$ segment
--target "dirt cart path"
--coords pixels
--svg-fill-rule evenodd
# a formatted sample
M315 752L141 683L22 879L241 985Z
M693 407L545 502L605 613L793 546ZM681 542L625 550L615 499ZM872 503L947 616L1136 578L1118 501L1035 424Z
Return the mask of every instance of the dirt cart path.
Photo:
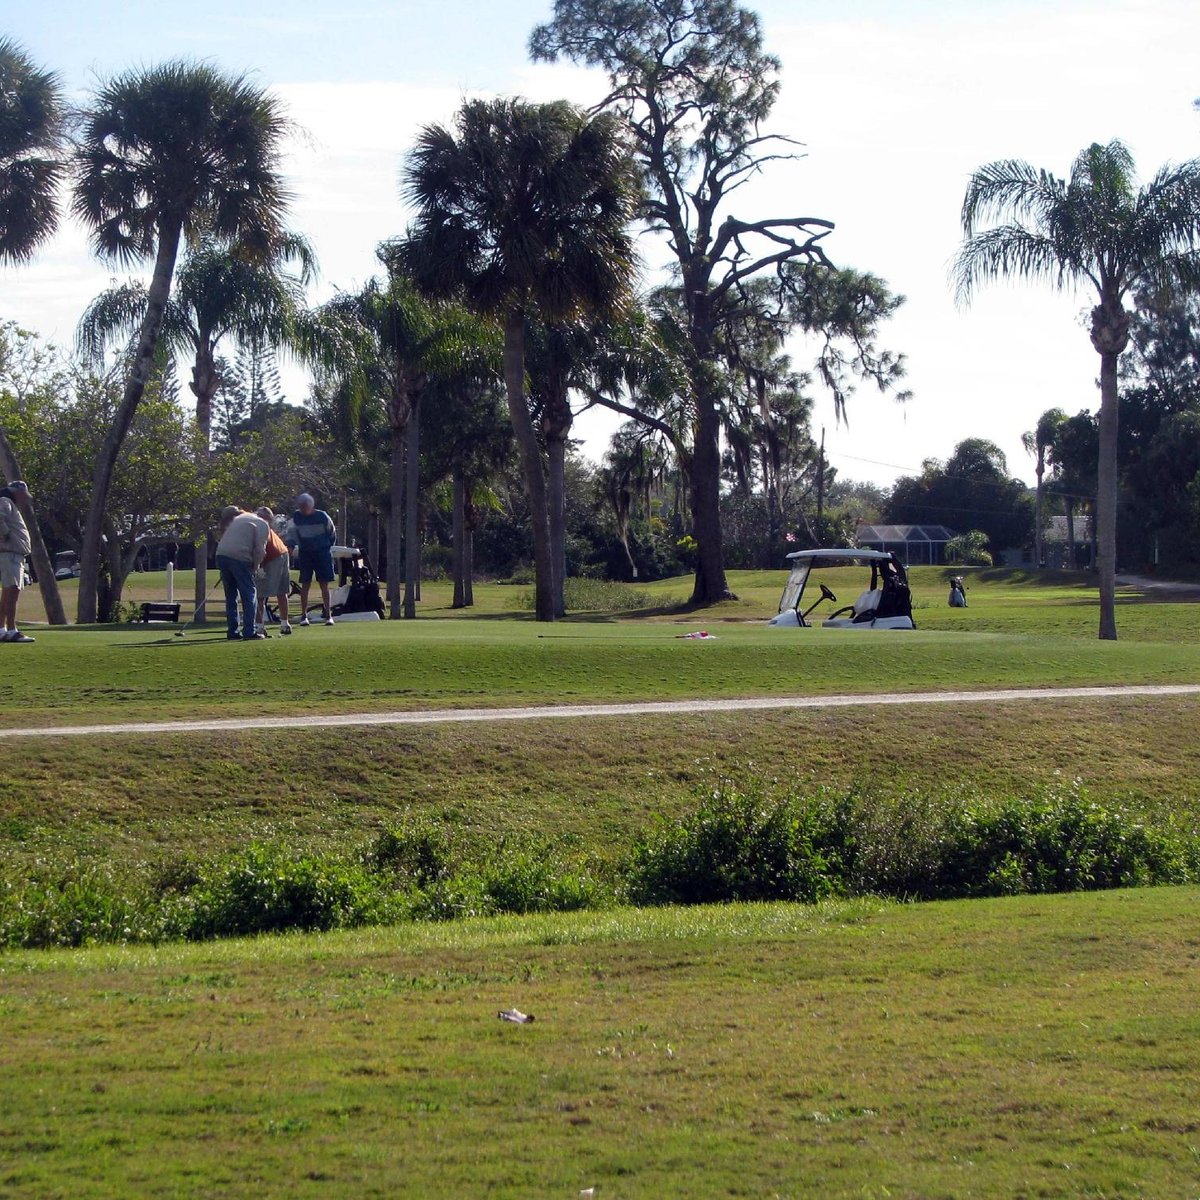
M290 716L271 716L254 719L236 718L32 727L0 729L0 740L23 738L98 737L288 729L389 726L577 720L591 718L672 716L738 712L950 704L985 704L1071 700L1099 700L1144 697L1200 696L1200 684L1178 684L1014 689L764 697L736 699L706 699L496 708L465 708L322 715L307 712Z

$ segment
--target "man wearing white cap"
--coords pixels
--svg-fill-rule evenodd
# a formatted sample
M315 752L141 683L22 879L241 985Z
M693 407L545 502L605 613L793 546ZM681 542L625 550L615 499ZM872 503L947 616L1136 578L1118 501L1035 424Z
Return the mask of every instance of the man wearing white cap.
M331 551L336 541L336 528L328 513L317 508L314 497L308 493L301 493L297 499L297 510L293 513L289 533L289 544L298 548L299 581L301 589L299 626L310 625L307 613L309 592L312 580L316 578L321 592L325 625L331 626L335 623L331 610L329 586L335 576Z
M16 621L17 606L24 577L24 564L31 548L28 529L16 502L29 498L29 490L24 481L16 480L0 490L0 627L0 642L31 644L36 640L19 631Z

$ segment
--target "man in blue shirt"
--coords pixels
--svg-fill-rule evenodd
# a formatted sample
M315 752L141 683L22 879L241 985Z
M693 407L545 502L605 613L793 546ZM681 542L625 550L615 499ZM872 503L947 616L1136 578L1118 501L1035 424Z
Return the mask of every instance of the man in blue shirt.
M314 497L306 492L297 497L298 508L293 514L288 538L289 548L298 550L299 579L301 590L301 618L296 624L307 627L310 623L307 613L309 592L312 580L316 578L321 592L325 625L331 626L335 623L331 611L329 586L334 578L334 569L331 551L336 541L335 525L328 513L316 507Z

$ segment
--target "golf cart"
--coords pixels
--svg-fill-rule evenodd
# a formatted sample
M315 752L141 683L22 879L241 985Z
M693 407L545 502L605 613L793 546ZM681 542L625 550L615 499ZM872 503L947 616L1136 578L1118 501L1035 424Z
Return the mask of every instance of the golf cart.
M329 590L333 615L340 620L377 620L382 618L385 610L379 587L378 579L364 551L358 547L334 546L331 552L338 578Z
M880 629L915 629L912 613L911 598L905 567L893 553L884 551L836 548L798 551L787 555L791 569L781 600L778 614L768 622L773 627L811 627L810 616L822 603L838 604L837 596L819 578L811 580L819 587L819 596L807 608L803 607L805 592L814 571L852 566L870 566L870 584L852 604L833 611L820 622L822 627L859 630Z
M377 577L364 551L358 547L334 546L331 553L337 575L330 587L331 614L340 621L366 620L371 621L382 619L385 611ZM275 604L267 603L267 621L275 625L280 621ZM307 613L323 613L323 606L319 596L308 605ZM293 580L290 585L289 596L298 597L301 593L301 587Z

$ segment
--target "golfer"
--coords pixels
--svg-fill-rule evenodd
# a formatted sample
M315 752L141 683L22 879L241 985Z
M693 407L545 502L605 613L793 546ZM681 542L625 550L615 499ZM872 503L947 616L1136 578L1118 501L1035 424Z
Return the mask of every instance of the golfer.
M287 546L274 527L275 513L268 507L264 506L257 509L255 515L268 523L268 538L261 568L256 578L257 598L256 631L265 637L269 636L265 627L266 605L268 597L274 596L277 603L282 635L291 635L292 629L289 619L289 597L291 582L289 552Z
M225 592L228 640L262 641L264 636L255 629L256 605L257 601L255 573L263 562L270 530L265 520L236 506L228 506L222 510L220 525L222 535L216 548L216 563ZM239 598L242 606L242 630L239 634L238 607Z
M316 577L321 593L325 626L335 625L331 610L329 586L335 576L331 551L336 539L336 530L329 513L317 508L313 496L303 492L297 499L297 509L292 516L289 543L298 548L301 613L298 626L310 625L307 613L309 592L312 580Z
M24 481L15 480L0 490L0 627L0 641L7 643L33 643L35 639L20 632L16 620L17 606L24 579L24 564L31 548L28 529L16 503L28 501L29 490Z

